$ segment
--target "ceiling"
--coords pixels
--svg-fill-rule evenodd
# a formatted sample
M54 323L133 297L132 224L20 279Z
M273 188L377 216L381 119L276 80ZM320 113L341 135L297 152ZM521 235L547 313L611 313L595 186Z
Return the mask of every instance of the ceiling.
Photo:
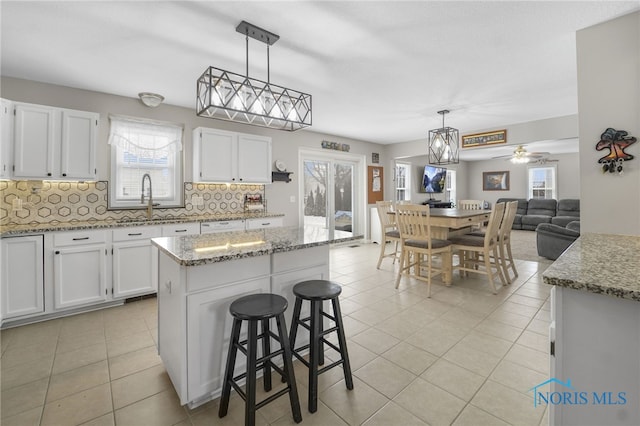
M142 2L94 1L1 1L1 75L132 97L145 90L162 94L168 104L195 108L195 80L210 65L241 74L245 72L245 38L234 29L242 19L280 35L280 39L270 50L270 82L313 95L313 127L314 131L385 144L425 139L428 130L443 125L437 110L449 109L445 124L460 129L460 134L577 113L577 96L575 31L640 9L640 1L466 1L277 2L273 1ZM251 39L249 46L249 76L266 80L266 45ZM536 150L550 152L556 144Z

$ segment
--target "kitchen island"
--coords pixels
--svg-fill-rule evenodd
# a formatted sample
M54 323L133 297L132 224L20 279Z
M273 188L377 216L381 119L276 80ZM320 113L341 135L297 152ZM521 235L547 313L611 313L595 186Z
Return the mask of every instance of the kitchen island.
M544 282L552 285L550 338L551 348L550 384L533 390L536 403L549 404L549 425L640 425L640 302L640 236L607 235L586 233L581 235L543 274Z
M330 239L326 230L315 228L298 228L286 227L247 231L178 237L155 238L151 241L159 250L158 301L158 348L160 356L179 396L182 404L194 408L220 395L232 323L228 308L232 301L244 295L268 292L283 295L288 301L290 306L285 315L289 328L295 298L291 288L300 281L315 279L329 279L329 244L362 238L351 233L336 231L336 238ZM236 363L236 372L245 371L245 358L240 356Z

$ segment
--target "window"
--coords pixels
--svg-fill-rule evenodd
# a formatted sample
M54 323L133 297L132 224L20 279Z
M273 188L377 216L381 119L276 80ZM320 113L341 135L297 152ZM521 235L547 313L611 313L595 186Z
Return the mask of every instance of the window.
M456 171L454 170L447 169L446 175L446 179L445 183L446 187L445 196L446 196L445 200L451 202L455 204L456 202Z
M557 199L556 194L557 190L556 173L556 166L546 166L542 167L528 167L528 198L545 199Z
M395 172L395 187L396 201L401 201L410 200L411 194L410 173L411 165L404 163L396 163Z
M143 174L150 174L151 180L153 203L165 207L182 207L182 126L170 123L124 117L111 116L111 121L109 141L111 148L111 175L109 193L109 208L143 208L141 201ZM149 196L149 184L145 183L145 197Z

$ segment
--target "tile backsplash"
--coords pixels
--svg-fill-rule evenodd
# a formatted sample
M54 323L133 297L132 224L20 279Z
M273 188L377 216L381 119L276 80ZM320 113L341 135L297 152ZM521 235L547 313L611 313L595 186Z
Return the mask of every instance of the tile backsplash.
M141 210L108 210L108 181L86 182L37 181L0 181L0 225L90 221L116 220L146 218L146 208L141 205ZM257 194L264 200L264 185L254 184L218 184L185 182L184 187L185 208L154 208L153 218L185 218L191 216L225 216L245 213L245 196L251 199Z

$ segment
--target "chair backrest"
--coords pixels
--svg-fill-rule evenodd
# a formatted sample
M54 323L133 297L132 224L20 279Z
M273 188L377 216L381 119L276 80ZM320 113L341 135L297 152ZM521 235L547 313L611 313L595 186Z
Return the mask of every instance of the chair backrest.
M479 210L483 209L484 203L482 200L459 200L457 204L457 205L459 209L468 210Z
M485 234L485 238L484 243L485 247L495 244L498 240L498 235L501 223L504 215L505 209L505 203L496 203L491 212Z
M391 229L395 229L395 225L389 215L389 213L393 211L392 207L393 205L391 201L377 201L376 203L377 211L383 232L385 232Z
M507 202L505 208L502 221L499 228L499 238L503 240L503 241L509 238L515 217L518 207L518 201L514 201Z
M402 241L407 239L428 241L430 250L431 246L430 212L430 207L427 205L396 205L396 220Z

